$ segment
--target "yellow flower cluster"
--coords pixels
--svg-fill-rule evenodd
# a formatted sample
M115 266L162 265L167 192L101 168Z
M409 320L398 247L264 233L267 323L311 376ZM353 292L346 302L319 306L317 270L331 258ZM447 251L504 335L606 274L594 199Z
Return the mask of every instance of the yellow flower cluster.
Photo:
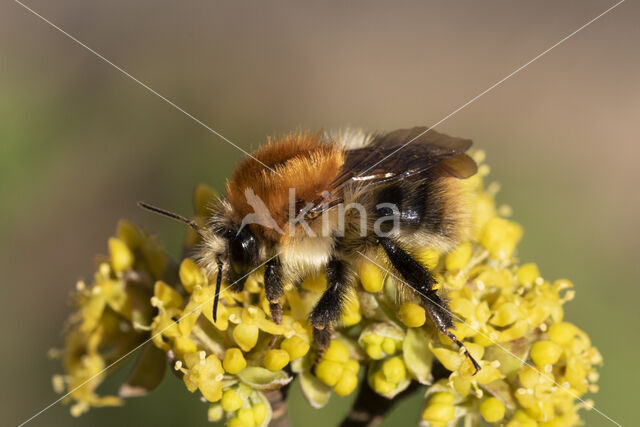
M226 418L228 427L251 427L263 425L270 415L270 408L262 395L247 385L241 383L226 388L219 402L210 406L208 413L208 421L215 422Z
M601 364L602 359L596 348L592 347L588 336L576 326L564 320L563 304L575 297L571 282L563 279L550 282L542 278L537 265L532 263L518 265L513 255L523 231L519 225L498 215L493 199L492 185L485 191L481 180L488 170L486 166L481 166L481 173L467 181L475 206L473 237L446 256L436 270L443 278L442 284L456 319L456 334L482 366L481 371L475 375L473 367L466 357L442 337L429 343L432 354L450 373L448 377L435 383L427 394L423 420L430 425L448 425L469 414L479 412L485 421L510 426L567 426L580 424L578 409L592 407L592 402L580 399L585 393L597 391L595 366Z
M316 376L328 386L333 387L333 391L340 396L346 396L352 393L358 385L358 380L357 376L360 364L355 360L350 358L348 349L344 344L337 340L332 340L322 359L315 368Z
M407 375L405 363L401 357L397 356L393 356L381 362L370 365L369 370L369 385L377 392L388 397L393 397L395 391L399 391L405 388L402 383L407 381Z
M75 417L85 412L92 406L113 406L122 404L122 398L115 396L98 396L96 390L108 373L107 367L146 339L148 333L139 327L150 323L153 310L149 303L153 282L163 276L167 262L164 253L155 240L128 222L122 220L118 225L116 235L108 240L109 257L100 257L97 261L97 269L92 284L88 285L83 281L77 282L74 303L78 310L68 320L65 349L51 351L52 356L62 358L65 374L53 376L54 390L66 394L65 401L74 400L75 404L71 408L71 412ZM134 393L134 389L125 383L119 393L124 397Z
M72 412L77 415L90 407L122 403L119 396L98 397L96 389L109 371L101 372L109 363L147 339L152 341L150 356L157 364L140 363L120 391L120 397L143 394L157 385L167 359L190 392L198 391L209 404L208 418L212 421L225 419L230 426L265 426L272 418L267 392L286 386L297 375L303 394L314 408L324 406L332 394L347 396L362 386L390 399L407 389L413 381L427 386L421 422L434 426L454 426L461 418L470 426L483 421L510 426L579 425L578 409L592 407L592 402L579 400L585 393L597 391L595 367L602 359L584 331L564 320L563 304L575 297L571 282L566 280L546 281L533 263L519 265L513 254L522 235L522 227L501 214L509 210L495 205L496 185L483 186L489 167L481 164L477 175L464 182L474 214L470 236L447 255L426 247L415 256L435 274L440 292L445 295L455 319L455 333L482 368L477 374L464 353L434 329L418 299L382 267L384 259L363 262L358 272L358 282L348 297L347 306L326 352L319 361L311 344L312 329L306 318L327 285L324 274L306 278L299 287L286 284L281 324L272 323L261 269L251 274L240 292L231 292L223 282L216 322L212 316L216 277L209 277L187 256L173 269L153 239L126 222L119 224L117 236L109 241L110 258L101 260L92 286L79 283L76 299L78 310L72 317L63 358L66 375L54 377L54 386L75 401ZM213 191L201 185L195 195L196 222L203 226ZM198 235L190 231L185 242L185 255L198 241ZM158 366L156 375L135 375L138 369L150 371L150 366ZM481 152L475 158L482 163Z

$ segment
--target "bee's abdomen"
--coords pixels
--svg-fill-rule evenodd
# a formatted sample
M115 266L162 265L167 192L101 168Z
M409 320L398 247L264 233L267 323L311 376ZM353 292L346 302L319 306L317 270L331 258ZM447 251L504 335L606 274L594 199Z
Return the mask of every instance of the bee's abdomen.
M415 231L422 229L435 233L441 233L445 231L443 227L445 211L445 204L444 195L438 182L424 180L419 182L399 182L391 184L379 190L375 198L375 214L378 218L395 216L402 231ZM388 221L387 227L392 227L392 221Z

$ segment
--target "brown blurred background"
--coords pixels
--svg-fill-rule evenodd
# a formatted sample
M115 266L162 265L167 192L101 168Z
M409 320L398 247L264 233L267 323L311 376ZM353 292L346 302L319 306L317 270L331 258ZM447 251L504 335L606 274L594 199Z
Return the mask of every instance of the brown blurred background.
M297 127L316 129L351 125L373 130L388 130L420 124L431 125L615 3L608 1L321 2L117 1L64 1L24 0L27 5L245 149L256 148L267 135ZM56 399L50 377L60 370L58 362L46 359L47 349L61 346L61 327L69 311L69 294L78 278L91 278L94 254L106 252L106 242L119 218L128 218L159 234L171 252L177 255L183 231L181 226L140 211L134 203L140 199L189 214L192 187L202 181L222 190L225 177L243 154L11 0L0 3L0 254L1 288L0 411L3 425L17 425ZM629 0L439 126L440 131L474 139L476 147L486 150L493 177L503 185L498 200L513 206L514 218L526 227L519 254L523 261L537 261L545 278L569 277L576 284L577 298L567 306L567 317L585 329L604 356L599 392L595 397L596 407L621 424L633 425L638 416L631 411L639 400L640 250L639 144L640 94L640 5ZM206 408L170 375L160 389L146 398L128 401L125 407L93 411L76 420L59 404L32 421L31 425L206 425ZM294 425L334 425L350 401L333 396L331 406L316 413L296 394L290 410ZM421 398L415 397L399 407L385 425L416 423ZM610 425L594 411L585 415L588 425Z

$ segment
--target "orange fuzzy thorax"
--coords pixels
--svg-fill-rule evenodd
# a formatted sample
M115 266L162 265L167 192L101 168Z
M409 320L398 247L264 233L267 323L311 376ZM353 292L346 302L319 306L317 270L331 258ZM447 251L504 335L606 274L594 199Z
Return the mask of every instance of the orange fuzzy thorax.
M253 208L246 202L245 189L250 188L264 202L270 214L284 231L289 218L289 188L295 188L296 205L302 206L320 199L322 192L329 189L331 183L337 176L344 162L344 151L337 144L324 141L319 133L310 134L305 132L292 132L280 138L271 139L249 157L243 159L234 171L231 178L226 185L227 197L239 219L253 212ZM278 241L282 237L276 231L253 224L251 228L253 232L273 241ZM276 171L275 173L264 165Z

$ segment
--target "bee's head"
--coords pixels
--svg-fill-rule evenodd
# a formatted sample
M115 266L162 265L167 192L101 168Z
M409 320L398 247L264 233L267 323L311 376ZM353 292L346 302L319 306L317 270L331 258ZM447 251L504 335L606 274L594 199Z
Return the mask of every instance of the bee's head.
M260 263L261 246L259 241L249 228L235 223L231 220L232 215L230 206L224 200L218 200L218 204L213 210L213 214L205 228L200 228L194 221L169 211L140 202L140 206L155 213L175 219L188 225L194 229L202 239L202 245L198 253L199 262L211 276L216 275L216 286L213 317L215 321L217 314L217 305L223 277L233 291L242 291L247 277Z
M215 215L209 227L202 236L204 245L200 253L200 257L208 267L208 271L212 271L212 256L214 256L217 273L213 309L213 320L217 320L217 309L223 276L226 275L226 281L230 289L234 291L241 291L248 276L259 264L259 241L247 227L237 228L229 224L216 223ZM218 219L226 219L225 217L218 217Z

